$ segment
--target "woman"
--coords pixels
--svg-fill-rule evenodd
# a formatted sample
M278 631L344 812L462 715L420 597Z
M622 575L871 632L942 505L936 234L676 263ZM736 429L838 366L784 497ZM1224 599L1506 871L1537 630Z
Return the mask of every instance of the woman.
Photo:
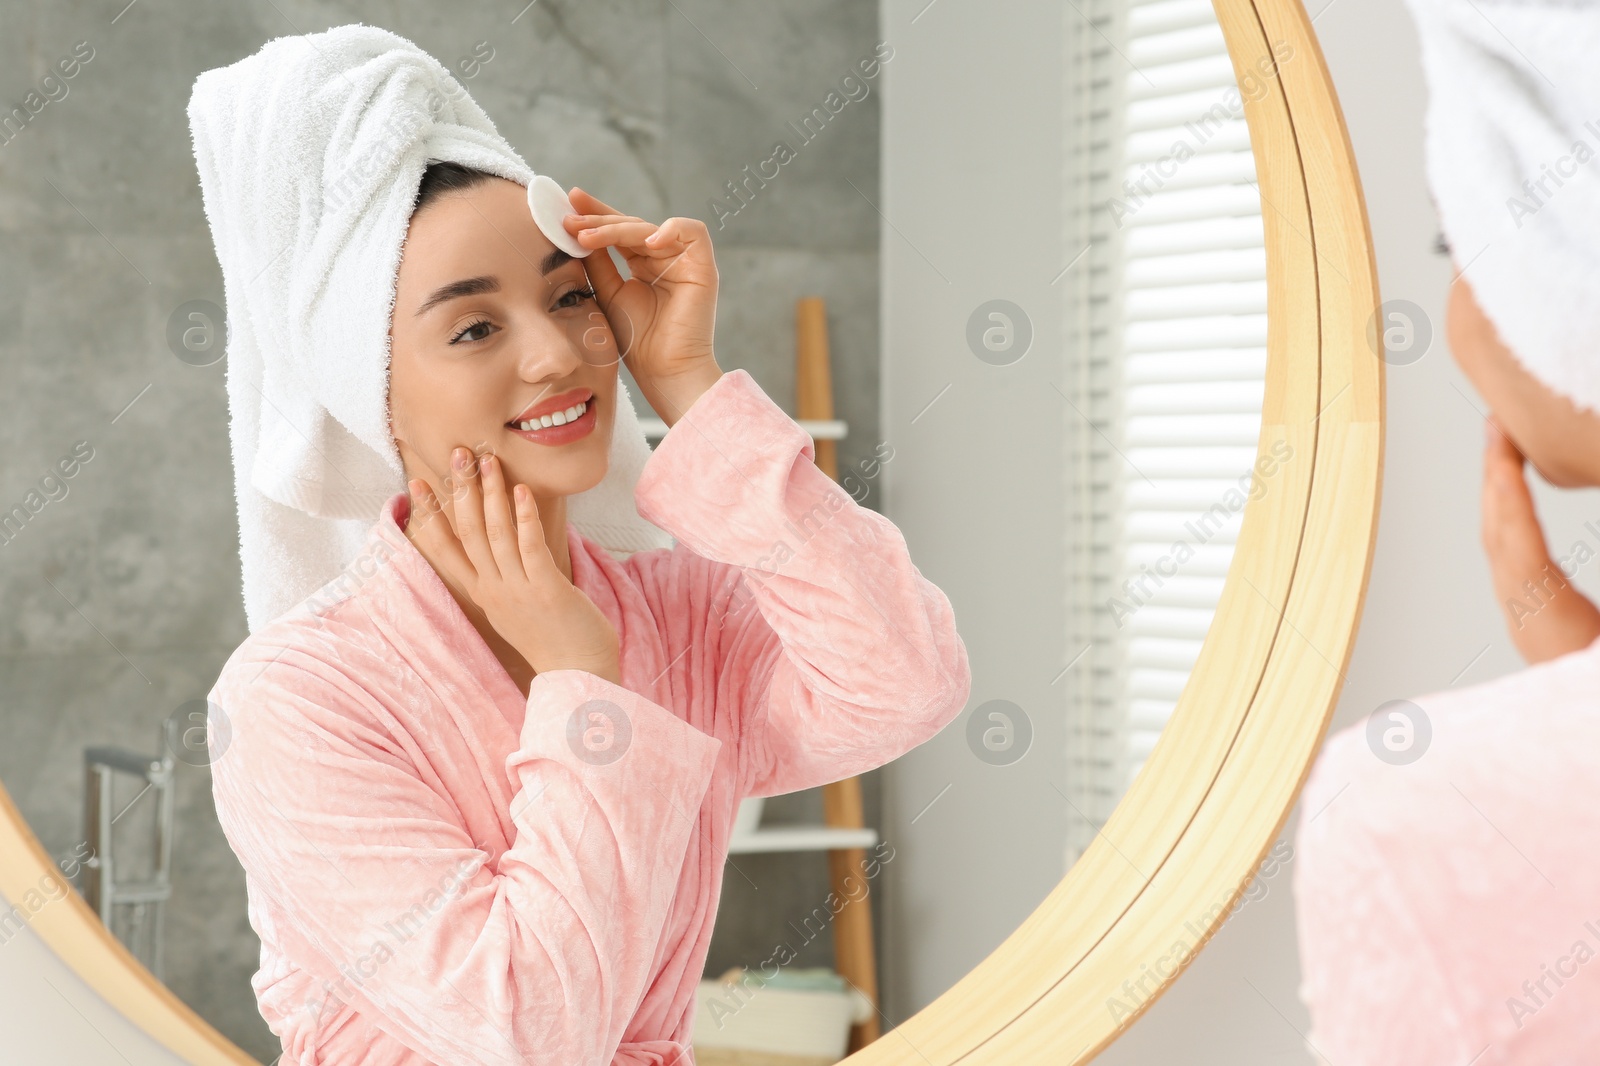
M1429 83L1428 176L1458 272L1448 299L1447 330L1451 353L1493 412L1485 427L1483 533L1499 607L1530 669L1492 681L1387 705L1368 720L1329 738L1302 796L1295 889L1305 999L1313 1022L1307 1041L1318 1060L1345 1066L1495 1066L1593 1063L1600 1040L1600 905L1600 794L1594 766L1600 735L1600 612L1569 580L1580 558L1553 559L1537 520L1523 470L1527 462L1558 487L1600 486L1600 179L1591 161L1599 144L1600 79L1591 55L1600 33L1597 5L1412 0Z
M313 251L334 221L302 196L277 197L302 234L281 279L312 321L348 310L321 302L340 286L386 310L389 352L383 419L363 419L330 366L358 375L365 350L328 349L326 333L289 334L304 376L347 414L320 424L354 470L365 455L348 437L395 448L408 490L393 493L331 582L258 626L227 662L212 692L213 787L220 821L247 874L251 920L263 943L254 986L263 1015L285 1045L284 1063L684 1063L729 837L739 800L812 787L877 767L937 733L965 704L971 675L947 598L917 571L895 526L854 502L813 465L811 440L742 370L722 371L712 345L717 276L705 225L678 217L654 226L574 189L561 232L546 232L531 213L521 162L415 46L370 26L272 42L233 79L203 75L190 109L219 259L257 266L272 249L239 254L227 205L266 155L236 147L269 126L234 112L265 99L307 152L283 159L291 182L340 142L311 134L315 109L337 96L335 128L391 153L351 197L351 241L322 260ZM616 559L570 517L568 503L611 484L617 426L638 433L617 368L621 359L669 430L629 490L638 513L678 541ZM293 537L260 517L289 499L360 498L338 475L296 497L272 473L286 465L319 473L318 457L292 434L264 434L254 459L241 460L241 523L277 531L246 543L246 602L327 522L302 507ZM371 269L343 263L402 232L380 229L397 195L408 207L391 287L362 291ZM429 123L378 123L373 101L415 99L419 84L459 98ZM250 404L230 361L230 403ZM275 447L295 450L294 465L259 458ZM299 91L311 112L290 111L282 97ZM608 254L614 247L631 268L625 282Z

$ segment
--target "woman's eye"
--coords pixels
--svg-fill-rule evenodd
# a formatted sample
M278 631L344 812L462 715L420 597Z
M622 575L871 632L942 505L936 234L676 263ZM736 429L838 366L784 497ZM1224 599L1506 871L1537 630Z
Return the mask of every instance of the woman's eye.
M593 299L596 295L591 287L571 290L563 295L557 302L557 307L562 309L573 307L586 300Z
M480 319L471 323L452 337L449 343L456 344L464 341L474 342L486 339L493 324L488 319ZM591 287L571 290L561 296L556 303L557 309L567 309L576 306L585 301L596 298L594 291Z
M487 319L481 319L468 325L451 339L450 344L460 343L464 339L475 341L485 339L488 334L484 333L477 336L467 336L475 331L488 328L491 324Z

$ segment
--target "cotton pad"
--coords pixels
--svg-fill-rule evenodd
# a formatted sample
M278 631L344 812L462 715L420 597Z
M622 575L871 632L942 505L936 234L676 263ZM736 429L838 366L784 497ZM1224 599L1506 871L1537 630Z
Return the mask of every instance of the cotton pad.
M587 257L592 250L582 246L563 224L562 220L566 214L576 212L567 194L560 184L546 175L536 175L527 187L527 199L532 216L543 233L559 248L577 258Z

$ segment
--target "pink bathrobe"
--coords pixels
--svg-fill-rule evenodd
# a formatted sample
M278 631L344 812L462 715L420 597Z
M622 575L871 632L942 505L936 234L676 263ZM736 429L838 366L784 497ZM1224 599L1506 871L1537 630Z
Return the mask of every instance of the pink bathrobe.
M1305 1000L1311 1012L1310 1044L1334 1066L1572 1066L1600 1062L1600 640L1588 648L1495 680L1416 699L1431 726L1431 740L1409 764L1391 765L1374 755L1362 722L1330 738L1303 793L1294 880ZM1401 720L1383 716L1384 726L1402 729Z
M247 875L250 922L262 940L261 968L252 980L263 1016L285 1046L283 1065L495 1064L689 1066L694 997L712 930L730 830L740 798L803 790L880 766L933 736L962 710L970 689L969 665L947 598L918 572L895 525L855 502L814 465L812 440L739 369L708 389L658 445L636 488L638 512L677 538L677 546L617 560L568 526L573 578L620 634L622 685L576 669L539 674L525 699L404 531L409 498L393 497L342 578L251 636L229 659L210 695L213 789L220 822Z

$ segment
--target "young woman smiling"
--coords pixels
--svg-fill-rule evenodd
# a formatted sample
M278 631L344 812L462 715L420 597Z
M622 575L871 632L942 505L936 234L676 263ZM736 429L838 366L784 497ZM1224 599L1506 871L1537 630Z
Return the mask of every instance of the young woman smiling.
M880 766L934 735L965 706L971 673L948 599L916 569L894 524L861 507L814 465L811 438L741 370L722 371L712 350L717 274L706 226L682 217L652 225L574 189L567 229L592 255L573 259L534 224L522 185L449 163L425 171L399 263L391 325L389 420L410 488L389 500L363 547L361 577L261 627L231 656L209 697L228 735L214 742L213 787L222 828L247 871L251 922L263 940L257 1002L292 1062L325 1064L536 1063L677 1065L688 1061L695 993L709 943L730 832L740 799L805 789ZM646 463L634 494L639 514L676 537L675 546L614 558L568 522L567 500L602 481L617 409L619 361L670 430ZM614 247L629 265L626 281L609 255Z

